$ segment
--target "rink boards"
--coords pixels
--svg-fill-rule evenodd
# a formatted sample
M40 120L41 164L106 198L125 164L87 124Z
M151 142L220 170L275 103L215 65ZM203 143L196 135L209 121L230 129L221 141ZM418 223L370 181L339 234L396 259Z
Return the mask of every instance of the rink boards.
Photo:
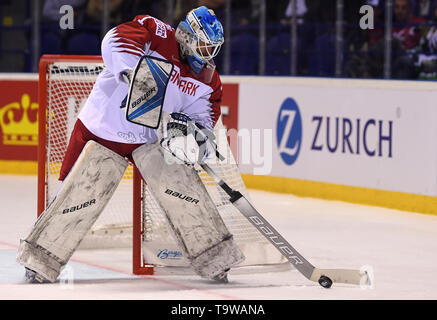
M279 192L290 192L298 195L350 201L419 212L437 213L437 127L435 123L437 116L436 98L437 94L435 83L418 81L401 81L265 77L261 78L226 77L224 83L235 82L239 84L238 112L238 160L246 182L249 188L259 188Z
M303 196L308 196L370 204L413 211L437 214L437 125L436 88L434 82L274 77L244 77L222 76L224 85L223 112L230 126L231 146L237 155L241 170L248 187L280 192L288 192ZM0 142L0 173L16 173L36 174L36 148L37 122L34 115L37 98L35 94L37 83L35 75L2 74L0 78L1 87L0 116L1 133Z

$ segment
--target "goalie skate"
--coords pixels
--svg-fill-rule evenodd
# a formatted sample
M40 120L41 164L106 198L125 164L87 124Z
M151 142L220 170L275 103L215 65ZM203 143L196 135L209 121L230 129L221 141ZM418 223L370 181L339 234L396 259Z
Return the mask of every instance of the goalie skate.
M213 276L213 281L214 280L219 283L223 283L225 284L229 282L227 275L228 277L228 271L231 269L228 269L226 270L222 273L214 277Z
M34 271L28 268L25 268L25 282L30 283L50 283L50 281L46 279L46 278Z

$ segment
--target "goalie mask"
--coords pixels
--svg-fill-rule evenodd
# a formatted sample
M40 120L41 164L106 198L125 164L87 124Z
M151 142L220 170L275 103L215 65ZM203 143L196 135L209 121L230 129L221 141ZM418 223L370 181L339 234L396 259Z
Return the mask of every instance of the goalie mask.
M214 11L204 6L191 10L187 15L184 21L181 21L178 26L176 32L176 38L181 46L182 52L187 59L192 70L197 74L201 72L205 65L211 65L214 69L215 67L212 60L219 52L224 40L222 25L216 17Z

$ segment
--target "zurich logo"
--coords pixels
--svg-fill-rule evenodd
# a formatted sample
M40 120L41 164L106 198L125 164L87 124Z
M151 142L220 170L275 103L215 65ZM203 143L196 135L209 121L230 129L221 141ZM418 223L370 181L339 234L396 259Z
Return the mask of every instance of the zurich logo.
M298 158L302 140L302 121L300 112L295 100L291 98L287 98L282 104L278 114L276 134L278 147L281 158L288 165L292 165Z

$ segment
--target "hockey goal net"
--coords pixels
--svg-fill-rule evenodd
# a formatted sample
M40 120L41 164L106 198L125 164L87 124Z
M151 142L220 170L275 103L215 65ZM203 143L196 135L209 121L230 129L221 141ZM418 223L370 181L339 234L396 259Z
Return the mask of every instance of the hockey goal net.
M38 214L42 213L61 185L58 179L61 165L76 118L93 87L94 83L104 67L101 56L85 56L45 55L41 58L39 70L39 136L38 159ZM88 235L81 244L81 248L105 248L132 247L133 274L152 274L160 267L184 267L188 265L175 241L162 212L135 167L130 164L117 190ZM206 172L199 171L200 176L208 191L217 206L224 221L247 258L240 267L253 266L279 266L284 264L285 260L276 250L230 203L227 196L213 181ZM221 118L215 129L220 152L228 159L224 162L210 165L232 188L239 190L248 197L247 191L229 147L225 128Z

